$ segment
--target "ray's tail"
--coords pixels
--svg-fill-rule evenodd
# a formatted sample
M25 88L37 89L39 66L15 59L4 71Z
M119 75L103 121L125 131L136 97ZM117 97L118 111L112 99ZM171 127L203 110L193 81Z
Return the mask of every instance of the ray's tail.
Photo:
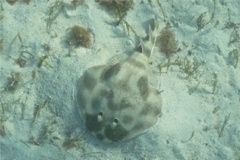
M157 21L157 17L155 15L155 18L151 19L149 23L147 38L147 39L145 42L141 37L140 39L140 43L137 48L137 52L138 51L145 55L146 57L150 58L150 57L154 51L154 50L156 43L158 34L157 36L157 34L159 27L159 25Z

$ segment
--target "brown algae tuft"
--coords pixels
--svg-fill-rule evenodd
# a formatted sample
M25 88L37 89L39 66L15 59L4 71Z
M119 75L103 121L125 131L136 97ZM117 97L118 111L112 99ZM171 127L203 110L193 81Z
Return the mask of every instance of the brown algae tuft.
M124 17L130 9L133 9L134 4L133 0L97 0L97 2L101 2L99 3L105 6L109 9L114 11L114 13L120 17Z
M85 48L89 48L91 43L91 39L90 32L84 28L80 26L79 26L76 25L71 28L70 29L68 33L68 35L66 39L66 43L71 46L77 47L81 47L80 46Z
M171 30L167 28L165 28L161 30L160 34L157 39L160 49L160 51L166 54L168 58L170 56L177 51L177 43L175 39L175 36Z

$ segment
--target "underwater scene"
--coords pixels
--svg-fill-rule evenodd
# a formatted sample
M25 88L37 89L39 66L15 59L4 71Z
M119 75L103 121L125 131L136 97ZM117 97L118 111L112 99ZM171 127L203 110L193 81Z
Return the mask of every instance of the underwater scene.
M240 8L240 0L83 0L0 0L0 160L240 160Z

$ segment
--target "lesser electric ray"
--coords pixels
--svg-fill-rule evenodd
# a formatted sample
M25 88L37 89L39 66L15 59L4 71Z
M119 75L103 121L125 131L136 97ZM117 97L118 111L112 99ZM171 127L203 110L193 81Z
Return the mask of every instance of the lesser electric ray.
M80 78L77 84L77 100L79 112L87 127L94 136L103 141L110 142L125 140L135 137L143 133L157 123L161 110L162 102L160 92L148 82L153 81L154 75L149 64L149 53L145 54L137 52L134 52L131 56L120 62L113 65L104 65L92 67L86 70ZM146 51L143 47L143 52Z

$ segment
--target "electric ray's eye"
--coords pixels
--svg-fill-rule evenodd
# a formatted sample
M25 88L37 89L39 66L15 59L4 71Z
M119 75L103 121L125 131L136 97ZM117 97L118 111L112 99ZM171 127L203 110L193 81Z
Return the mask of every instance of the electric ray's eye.
M99 112L98 116L99 114L99 116L103 116L103 112Z
M118 119L115 118L114 121L116 123L118 123Z
M118 122L118 118L117 120L116 117L112 123L112 128L115 128L117 125L119 121Z
M97 115L97 120L98 122L102 122L103 120L103 112L99 112L98 117Z

